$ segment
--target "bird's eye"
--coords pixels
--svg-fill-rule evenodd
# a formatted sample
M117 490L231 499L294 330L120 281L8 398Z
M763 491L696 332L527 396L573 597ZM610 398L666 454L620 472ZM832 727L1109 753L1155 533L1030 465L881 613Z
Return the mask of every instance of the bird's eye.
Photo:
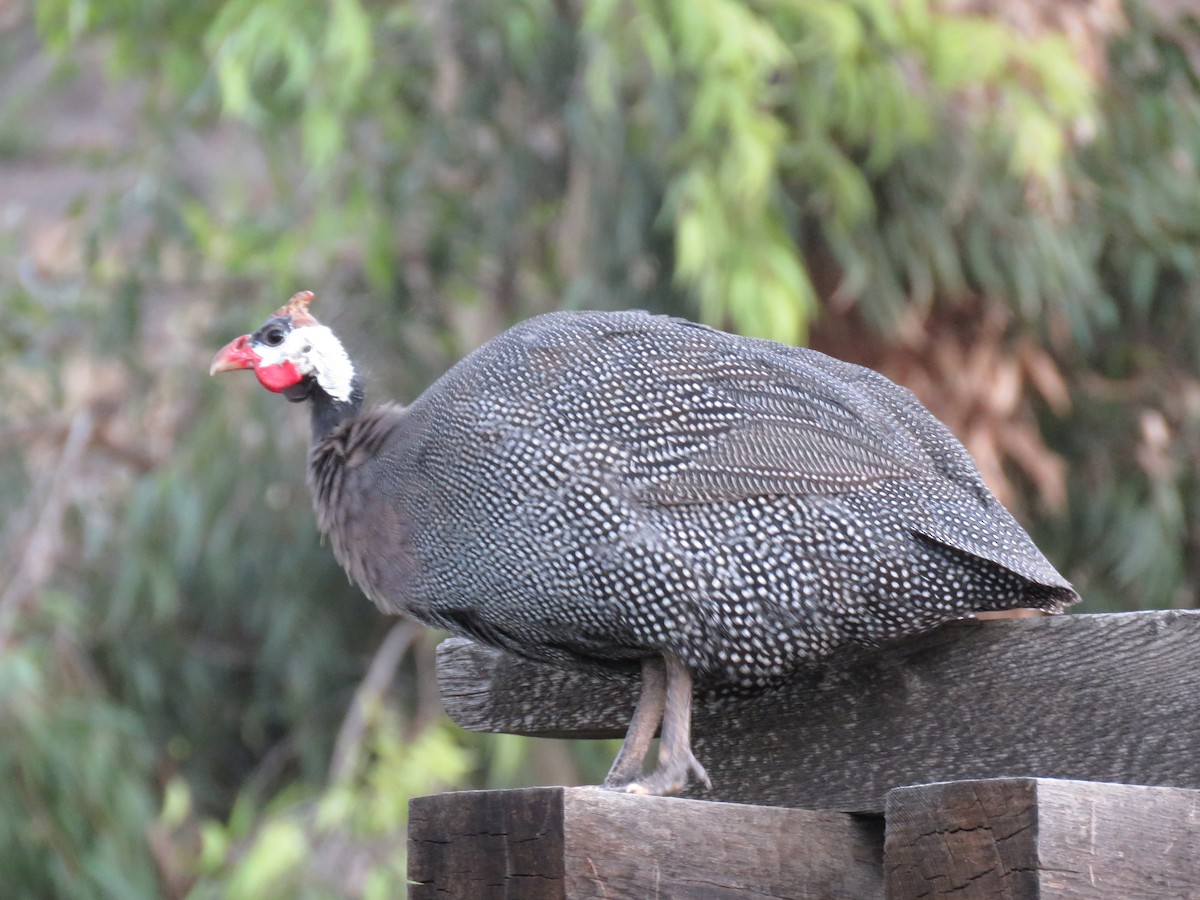
M279 328L271 328L264 334L264 342L270 346L278 346L284 341L284 331Z

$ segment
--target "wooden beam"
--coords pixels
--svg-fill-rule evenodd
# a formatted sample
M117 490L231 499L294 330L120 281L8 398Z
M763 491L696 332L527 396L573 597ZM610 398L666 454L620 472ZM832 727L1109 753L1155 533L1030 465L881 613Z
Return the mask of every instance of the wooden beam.
M1200 791L1045 779L1008 779L913 786L894 790L887 797L885 868L887 896L892 898L1046 900L1078 900L1106 898L1200 898Z
M508 791L461 792L414 798L409 805L409 884L411 900L504 897L538 900L582 898L702 897L717 900L747 897L863 900L882 897L882 821L844 814L625 795L586 788L539 788Z
M1046 777L1200 788L1200 611L1191 610L956 623L886 648L848 655L752 698L698 699L693 722L695 752L713 779L713 791L694 795L732 802L881 813L888 790L910 784L1011 776ZM447 712L465 729L558 737L620 737L630 718L637 682L611 681L534 664L456 638L439 647L439 680Z

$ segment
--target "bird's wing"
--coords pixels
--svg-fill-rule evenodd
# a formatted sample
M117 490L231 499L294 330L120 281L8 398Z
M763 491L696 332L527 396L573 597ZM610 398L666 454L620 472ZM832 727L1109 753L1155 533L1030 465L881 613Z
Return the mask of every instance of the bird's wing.
M745 341L705 329L705 339L693 342L683 354L661 338L652 346L627 335L627 355L610 367L624 376L625 384L609 383L603 395L627 423L632 409L635 425L606 432L619 435L628 470L622 474L646 503L662 506L718 503L765 495L861 495L879 487L881 500L916 534L1000 565L1048 586L1070 588L1008 512L988 490L967 450L909 391L873 371L816 353L764 341Z
M903 416L871 392L879 386L860 369L820 354L763 341L748 342L688 323L649 319L657 327L610 332L605 337L608 374L591 386L593 416L604 420L583 423L584 430L599 425L621 448L629 470L621 473L636 485L644 501L664 505L724 502L751 496L791 494L837 495L887 480L916 480L937 475L936 461ZM910 396L907 391L880 378L892 390Z
M463 415L488 427L528 429L613 458L624 491L631 489L646 502L664 505L718 503L754 496L861 492L882 481L944 479L981 498L988 494L966 450L906 390L874 372L809 350L738 337L678 319L633 312L601 314L559 312L528 320L467 358L447 375L449 393L464 405Z

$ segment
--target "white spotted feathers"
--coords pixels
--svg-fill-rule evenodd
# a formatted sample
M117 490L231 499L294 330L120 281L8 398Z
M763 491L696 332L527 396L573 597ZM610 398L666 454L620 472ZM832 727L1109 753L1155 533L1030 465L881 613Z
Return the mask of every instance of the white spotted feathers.
M533 659L600 669L631 668L648 655L675 654L701 683L747 688L769 683L847 643L871 643L923 630L976 611L1026 606L1056 611L1079 598L985 487L963 446L906 391L876 373L810 351L736 337L683 321L633 313L551 313L515 327L463 360L403 412L365 413L337 428L313 452L317 509L343 564L378 605ZM309 364L326 392L349 390L354 370L332 333L297 327L284 345L297 367ZM359 432L372 434L372 454L351 452Z

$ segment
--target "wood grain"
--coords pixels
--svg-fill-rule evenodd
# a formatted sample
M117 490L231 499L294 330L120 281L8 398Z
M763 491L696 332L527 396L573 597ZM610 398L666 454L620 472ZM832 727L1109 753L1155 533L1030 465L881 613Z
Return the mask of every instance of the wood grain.
M958 900L1034 900L1099 900L1103 898L1137 898L1141 900L1200 898L1200 791L1045 779L1011 779L915 786L890 792L887 802L885 857L886 888L889 899L954 897Z
M844 814L625 795L586 788L540 788L523 790L452 793L414 799L410 805L409 873L411 898L598 898L640 900L651 897L729 900L747 897L817 900L861 900L883 897L881 821Z
M415 798L410 801L408 850L409 896L412 900L431 897L448 898L527 898L531 900L559 900L564 897L562 788L449 793Z
M694 720L694 750L712 778L714 790L697 796L739 803L882 813L886 792L898 786L944 781L1026 776L1200 788L1200 611L1163 611L958 623L886 648L845 655L756 697L698 700ZM609 681L535 664L455 638L439 647L439 679L446 709L465 729L563 737L620 737L630 718L637 682Z

